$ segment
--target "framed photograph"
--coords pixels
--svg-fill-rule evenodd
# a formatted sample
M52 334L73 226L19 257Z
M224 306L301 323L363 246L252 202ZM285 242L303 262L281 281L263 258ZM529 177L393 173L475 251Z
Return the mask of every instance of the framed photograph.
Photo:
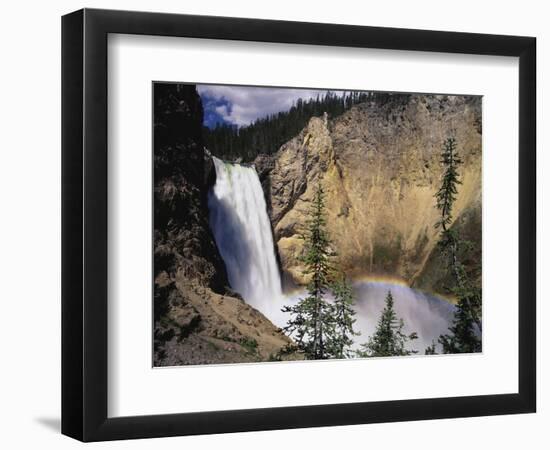
M536 194L535 38L341 25L84 9L62 17L62 174L63 178L62 433L83 441L92 441L536 412Z

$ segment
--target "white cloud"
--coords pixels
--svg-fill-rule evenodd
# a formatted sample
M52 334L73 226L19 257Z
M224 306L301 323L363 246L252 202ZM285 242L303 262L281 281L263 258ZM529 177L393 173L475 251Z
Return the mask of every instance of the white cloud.
M323 90L294 89L282 88L244 87L238 86L216 85L197 85L198 92L201 96L205 96L219 100L223 99L230 103L230 109L225 105L215 107L216 112L222 116L228 122L240 126L247 125L259 118L275 113L288 110L297 99L301 98L304 100L325 95L327 91ZM334 93L341 95L343 91L331 91Z
M226 119L226 121L230 114L228 109L227 105L220 105L222 106L217 106L215 109L216 112L225 119Z

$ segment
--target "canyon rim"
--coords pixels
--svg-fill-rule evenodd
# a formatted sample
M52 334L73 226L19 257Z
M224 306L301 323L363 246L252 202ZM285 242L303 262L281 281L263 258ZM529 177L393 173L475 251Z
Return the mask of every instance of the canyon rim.
M154 231L153 366L166 366L381 357L481 352L482 335L481 296L482 204L482 100L480 96L281 88L154 82L153 91Z

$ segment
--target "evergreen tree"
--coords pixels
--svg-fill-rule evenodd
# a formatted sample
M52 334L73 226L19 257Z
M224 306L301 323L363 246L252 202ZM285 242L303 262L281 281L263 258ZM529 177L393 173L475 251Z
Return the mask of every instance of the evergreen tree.
M440 336L439 340L443 349L443 353L472 353L481 351L481 341L476 332L476 327L481 332L480 316L481 304L481 289L472 285L466 276L464 266L459 262L457 262L459 275L461 282L459 286L454 287L451 291L455 294L458 299L452 324L449 329L450 333Z
M449 354L458 353L473 353L481 351L481 341L474 330L474 323L472 319L470 303L471 299L466 294L458 297L459 299L455 311L453 323L449 328L450 334L440 335L439 340L443 349L443 353Z
M305 255L302 260L306 267L305 274L310 275L310 280L307 287L307 296L299 301L297 305L284 307L281 311L290 313L291 317L284 330L293 336L300 350L304 352L308 359L326 359L330 357L331 342L334 331L334 320L332 316L333 309L331 304L326 300L325 295L330 286L331 258L334 254L330 249L330 240L325 229L326 223L324 215L325 202L323 189L319 181L310 212L310 217L307 224L307 233L305 237Z
M351 347L354 342L352 338L361 334L354 330L353 326L356 321L354 317L356 313L353 308L354 299L352 287L346 279L343 273L341 278L333 283L331 287L334 297L333 309L334 331L330 344L332 357L340 359L353 357Z
M471 244L461 239L456 231L450 228L453 221L452 211L458 190L456 186L460 184L458 168L462 163L458 155L456 140L449 137L444 143L440 161L445 168L441 186L435 195L437 207L441 214L435 225L440 231L440 239L438 244L442 250L449 258L449 265L453 275L455 285L450 289L458 299L452 326L448 329L452 333L440 336L439 341L442 345L444 353L465 353L481 351L481 343L475 332L475 326L481 333L481 290L470 283L464 266L459 259L459 250L467 247Z
M394 303L393 296L389 290L385 302L385 307L379 319L375 333L369 338L368 342L361 345L362 349L357 352L359 357L405 356L418 352L405 349L405 344L411 340L417 339L418 335L414 332L408 335L403 332L404 324L403 320L398 318L393 307Z
M432 341L432 344L425 349L425 355L433 355L437 354L436 351L436 345L434 341Z
M458 167L462 162L457 153L456 148L457 146L455 138L449 138L445 141L441 157L441 163L445 169L441 186L435 195L436 199L436 205L440 212L440 217L435 226L442 229L442 233L449 233L448 227L452 222L452 208L456 200L457 190L457 186L462 182L459 180Z

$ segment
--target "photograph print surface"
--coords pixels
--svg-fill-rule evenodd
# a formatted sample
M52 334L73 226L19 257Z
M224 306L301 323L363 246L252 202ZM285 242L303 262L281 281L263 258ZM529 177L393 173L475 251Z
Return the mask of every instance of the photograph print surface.
M482 100L480 96L307 89L155 82L153 88L154 231L153 366L292 361L468 353L482 352L481 182L482 164Z

